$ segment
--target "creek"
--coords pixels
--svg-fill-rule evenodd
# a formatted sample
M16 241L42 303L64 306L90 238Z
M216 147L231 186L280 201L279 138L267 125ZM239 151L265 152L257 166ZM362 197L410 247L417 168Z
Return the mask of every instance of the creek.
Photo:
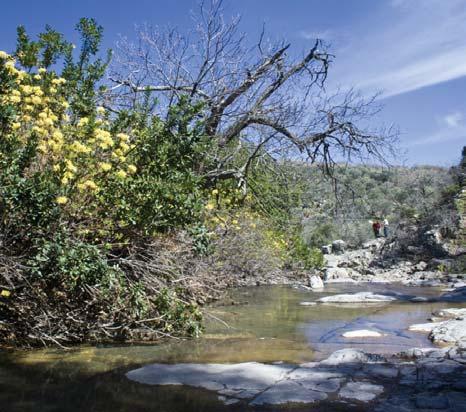
M106 411L210 411L233 410L218 400L217 394L204 389L181 386L158 386L141 384L127 378L127 372L151 363L231 363L250 362L296 364L324 359L335 350L352 347L373 353L392 354L408 348L433 346L426 334L408 331L409 324L426 322L434 310L450 307L466 307L466 304L454 304L443 302L409 302L401 301L367 304L329 304L303 305L302 302L312 302L326 295L364 291L378 293L389 292L428 297L438 296L443 292L438 288L415 288L392 284L360 284L354 285L332 284L321 292L311 292L284 286L265 286L231 290L224 299L207 308L206 330L202 338L190 340L172 340L150 345L112 346L106 345L77 347L71 350L45 349L30 351L0 351L0 411L11 412ZM344 338L342 333L362 329L377 330L382 337ZM339 410L330 405L328 410ZM318 410L326 410L325 404Z

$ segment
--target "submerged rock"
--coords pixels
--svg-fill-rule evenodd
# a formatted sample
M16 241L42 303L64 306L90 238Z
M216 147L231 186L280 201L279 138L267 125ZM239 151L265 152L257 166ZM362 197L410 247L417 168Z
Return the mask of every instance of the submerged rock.
M381 333L376 331L370 330L357 330L353 331L349 331L342 334L343 337L348 338L352 338L371 337L380 337L385 336Z
M316 302L312 302L305 301L298 303L302 306L314 306L318 304Z
M328 303L366 303L389 302L396 301L397 299L396 297L392 296L377 294L370 292L360 292L352 294L343 294L328 296L319 299L319 302Z
M463 302L466 301L466 287L459 287L450 292L444 293L446 294L441 295L440 300L447 301L459 302Z
M411 325L408 329L411 331L422 332L431 332L433 328L434 328L444 322L432 322L431 323L415 324Z

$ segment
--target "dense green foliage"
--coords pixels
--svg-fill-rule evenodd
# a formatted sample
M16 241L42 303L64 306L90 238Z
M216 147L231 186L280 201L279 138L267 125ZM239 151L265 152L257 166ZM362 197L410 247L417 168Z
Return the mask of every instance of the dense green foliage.
M319 179L319 171L311 168L301 168L302 178L313 184L305 190L303 211L298 214L302 215L304 236L308 243L318 246L326 244L337 238L343 239L356 246L372 237L370 220L387 218L391 226L392 234L400 223L414 223L425 222L428 218L431 224L454 225L451 216L438 206L443 198L450 199L449 191L455 192L452 177L448 169L438 167L422 166L410 168L404 167L395 167L388 169L366 166L342 166L335 169L334 181Z

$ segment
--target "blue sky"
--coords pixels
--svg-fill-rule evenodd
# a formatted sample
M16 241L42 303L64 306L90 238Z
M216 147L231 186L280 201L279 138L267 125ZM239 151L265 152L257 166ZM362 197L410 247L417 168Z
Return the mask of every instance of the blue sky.
M368 95L382 90L381 102L385 107L378 117L373 119L374 124L395 124L400 128L402 148L398 161L410 164L433 164L447 166L458 162L462 147L466 142L466 0L287 0L225 0L225 14L242 15L241 28L253 43L264 22L270 37L289 40L297 53L312 44L315 37L321 37L331 45L331 50L336 56L327 85L327 89L354 87ZM23 24L34 35L47 24L66 34L68 38L76 39L73 28L80 17L94 17L105 29L105 47L113 47L121 34L130 38L134 35L134 25L147 22L157 26L169 24L185 27L191 24L190 12L197 7L197 0L33 0L23 0L16 2L4 2L1 7L0 50L11 51L14 47L16 25Z

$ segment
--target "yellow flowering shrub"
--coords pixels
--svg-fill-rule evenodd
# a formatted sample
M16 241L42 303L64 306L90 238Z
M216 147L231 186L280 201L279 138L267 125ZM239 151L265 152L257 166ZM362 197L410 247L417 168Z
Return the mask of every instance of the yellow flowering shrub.
M101 107L97 108L95 118L69 116L68 112L69 104L63 89L66 85L66 80L42 68L35 74L17 69L13 57L4 52L0 52L0 67L6 75L10 87L0 89L0 105L9 107L12 114L6 125L7 131L3 138L8 140L18 151L35 144L37 151L30 172L44 172L50 170L60 183L56 195L57 204L78 208L85 204L89 204L89 197L95 196L101 188L105 186L108 173L115 169L114 177L124 180L130 174L136 173L136 166L125 164L127 154L130 150L130 136L125 133L112 133L102 116L106 114L105 109ZM5 157L9 154L0 152L0 156Z

